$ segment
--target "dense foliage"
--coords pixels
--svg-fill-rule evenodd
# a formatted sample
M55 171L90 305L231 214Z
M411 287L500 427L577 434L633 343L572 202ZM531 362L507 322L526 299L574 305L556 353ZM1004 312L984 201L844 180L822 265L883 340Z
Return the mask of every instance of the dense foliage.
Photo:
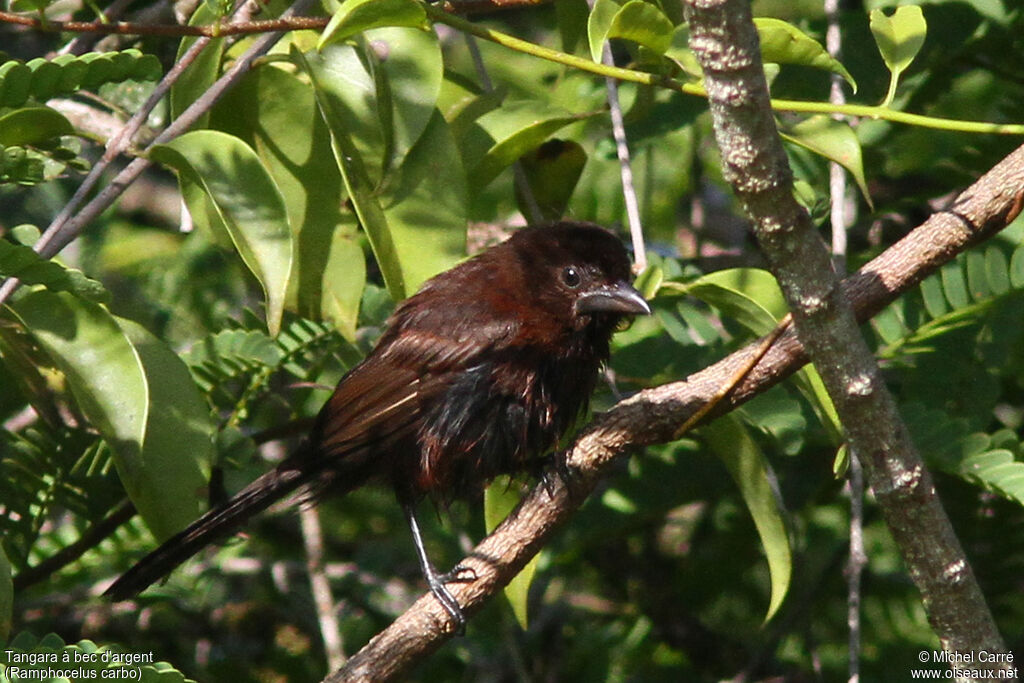
M144 668L145 680L318 680L330 670L307 574L308 530L294 514L264 514L241 539L204 553L133 603L113 605L98 597L104 586L157 542L279 460L339 377L371 347L396 299L529 216L563 216L621 227L625 204L602 74L485 40L468 42L460 24L415 1L349 0L310 12L334 17L323 31L291 31L185 134L146 148L155 135L204 95L256 40L253 36L215 37L147 117L131 151L156 162L58 258L42 258L29 248L70 199L109 138L197 39L0 29L0 273L24 284L0 311L0 636L14 652L137 653L172 663ZM451 642L416 670L422 680L599 680L838 679L848 669L846 565L849 510L840 433L814 371L808 369L712 425L634 456L539 557L531 580L471 619L466 637ZM839 17L845 52L839 61L821 48L826 20L816 2L754 2L766 65L801 198L827 228L828 162L839 161L854 179L846 200L854 210L847 259L851 270L895 241L1016 146L1024 129L982 125L1024 123L1024 10L1009 0L938 0L890 17L889 2L848 3ZM770 329L786 310L727 191L677 2L560 1L463 19L597 65L609 39L616 64L639 76L618 86L651 267L643 281L657 313L617 335L609 378L594 401L599 411L634 390L682 379ZM1024 412L1024 220L959 257L865 326L1009 646L1024 654ZM424 590L402 515L388 490L367 489L319 505L322 539L343 649L353 653ZM864 531L868 559L862 596L864 680L903 681L937 643L883 520L869 502ZM482 501L424 516L429 549L438 565L449 568L486 531ZM865 112L834 122L827 89L834 74ZM224 5L208 1L189 12L191 26L229 22ZM24 15L66 19L67 4L11 2ZM163 4L138 0L128 13L151 18ZM97 6L82 2L73 18L92 22ZM279 16L285 6L277 0L260 7L261 17ZM503 482L494 499L519 490Z

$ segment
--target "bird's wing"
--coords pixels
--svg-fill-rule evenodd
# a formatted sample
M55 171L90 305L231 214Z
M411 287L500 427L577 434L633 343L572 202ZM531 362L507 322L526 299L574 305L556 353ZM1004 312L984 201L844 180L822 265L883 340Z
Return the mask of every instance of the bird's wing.
M419 428L425 407L444 393L458 374L475 365L494 345L497 337L490 335L453 339L451 334L406 329L388 340L383 340L374 352L345 376L321 411L313 435L314 450L319 457L328 457L380 448L415 436Z

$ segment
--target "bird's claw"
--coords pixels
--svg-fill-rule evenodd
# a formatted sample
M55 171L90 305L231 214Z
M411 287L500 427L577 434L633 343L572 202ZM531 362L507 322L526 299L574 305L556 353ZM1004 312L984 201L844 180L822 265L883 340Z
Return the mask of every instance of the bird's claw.
M438 576L442 583L471 583L477 580L478 577L474 569L465 565L459 564L447 573Z
M448 590L445 584L448 580L449 574L438 574L434 573L426 577L431 592L455 623L454 635L461 636L465 634L466 626L466 618L458 602L455 598Z

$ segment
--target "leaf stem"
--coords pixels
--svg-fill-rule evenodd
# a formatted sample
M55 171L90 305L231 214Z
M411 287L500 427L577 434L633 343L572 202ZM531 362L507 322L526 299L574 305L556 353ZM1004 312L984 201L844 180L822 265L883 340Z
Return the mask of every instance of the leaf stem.
M666 76L598 63L591 60L555 50L476 24L431 5L425 5L426 13L432 20L516 51L608 78L645 85L662 87L705 98L708 94L700 84L685 83ZM845 104L777 99L772 99L772 110L801 113L837 114L847 116L886 120L921 127L951 131L996 134L1024 135L1024 124L1002 124L942 118L896 111L884 106Z

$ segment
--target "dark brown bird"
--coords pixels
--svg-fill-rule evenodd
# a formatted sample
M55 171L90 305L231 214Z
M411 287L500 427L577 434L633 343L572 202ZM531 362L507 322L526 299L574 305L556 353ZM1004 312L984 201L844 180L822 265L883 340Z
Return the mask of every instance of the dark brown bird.
M343 378L319 414L308 440L293 455L149 554L108 588L105 595L122 600L138 593L210 543L234 533L250 517L304 485L315 495L348 492L374 479L391 484L407 515L422 569L432 591L460 627L465 623L458 605L427 558L412 509L424 495L443 502L476 494L496 475L520 470L533 458L551 449L586 408L601 366L609 357L609 340L623 317L651 312L647 304L631 284L627 253L618 238L597 225L564 222L519 230L509 240L433 278L396 309L375 349Z

